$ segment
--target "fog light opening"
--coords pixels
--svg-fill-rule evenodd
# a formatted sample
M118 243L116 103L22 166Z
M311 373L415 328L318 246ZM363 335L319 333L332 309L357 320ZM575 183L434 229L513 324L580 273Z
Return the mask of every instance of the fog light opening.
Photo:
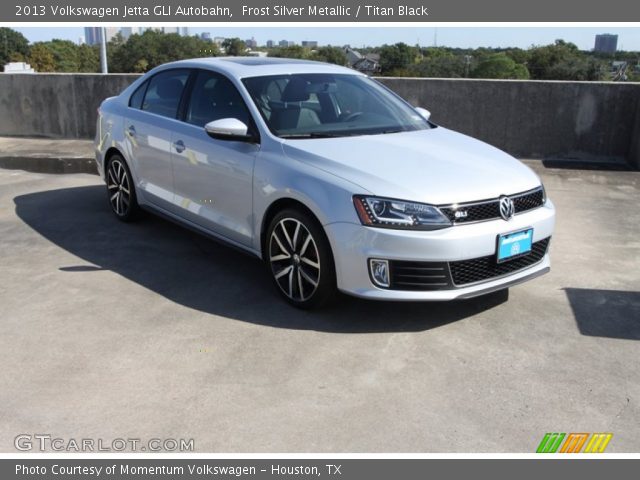
M389 266L387 260L377 259L370 259L369 264L371 277L376 285L382 287L390 287L389 274Z

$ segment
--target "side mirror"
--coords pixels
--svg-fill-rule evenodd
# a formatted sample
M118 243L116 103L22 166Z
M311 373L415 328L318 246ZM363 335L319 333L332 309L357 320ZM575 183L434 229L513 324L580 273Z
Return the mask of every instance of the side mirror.
M426 120L428 121L430 119L431 113L431 112L425 109L420 107L416 107L415 110L418 114Z
M216 139L223 140L242 141L249 142L254 141L254 136L248 133L248 127L241 121L235 118L226 118L222 119L216 120L207 123L204 128L208 135Z

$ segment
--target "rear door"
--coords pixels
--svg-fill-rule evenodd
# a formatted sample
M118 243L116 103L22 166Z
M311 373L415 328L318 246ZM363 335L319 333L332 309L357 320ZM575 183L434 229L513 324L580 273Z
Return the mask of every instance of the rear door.
M128 145L138 188L146 201L169 210L173 203L173 174L171 160L171 138L172 132L180 122L177 119L180 102L191 71L187 69L172 69L162 71L154 75L131 96L127 118L124 123L126 141Z

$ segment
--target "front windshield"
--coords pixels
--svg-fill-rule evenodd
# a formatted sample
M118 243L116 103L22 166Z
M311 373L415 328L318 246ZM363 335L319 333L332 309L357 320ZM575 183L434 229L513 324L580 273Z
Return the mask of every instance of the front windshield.
M269 128L274 134L282 138L315 138L378 134L429 129L431 125L413 109L375 81L365 76L345 74L287 74L281 75L246 78L243 82Z

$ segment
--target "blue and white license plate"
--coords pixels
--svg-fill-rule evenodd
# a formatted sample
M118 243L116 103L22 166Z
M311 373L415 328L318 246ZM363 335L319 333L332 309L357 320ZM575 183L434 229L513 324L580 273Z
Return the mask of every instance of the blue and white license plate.
M497 251L497 261L500 263L518 257L526 255L532 250L533 227L527 229L498 236Z

